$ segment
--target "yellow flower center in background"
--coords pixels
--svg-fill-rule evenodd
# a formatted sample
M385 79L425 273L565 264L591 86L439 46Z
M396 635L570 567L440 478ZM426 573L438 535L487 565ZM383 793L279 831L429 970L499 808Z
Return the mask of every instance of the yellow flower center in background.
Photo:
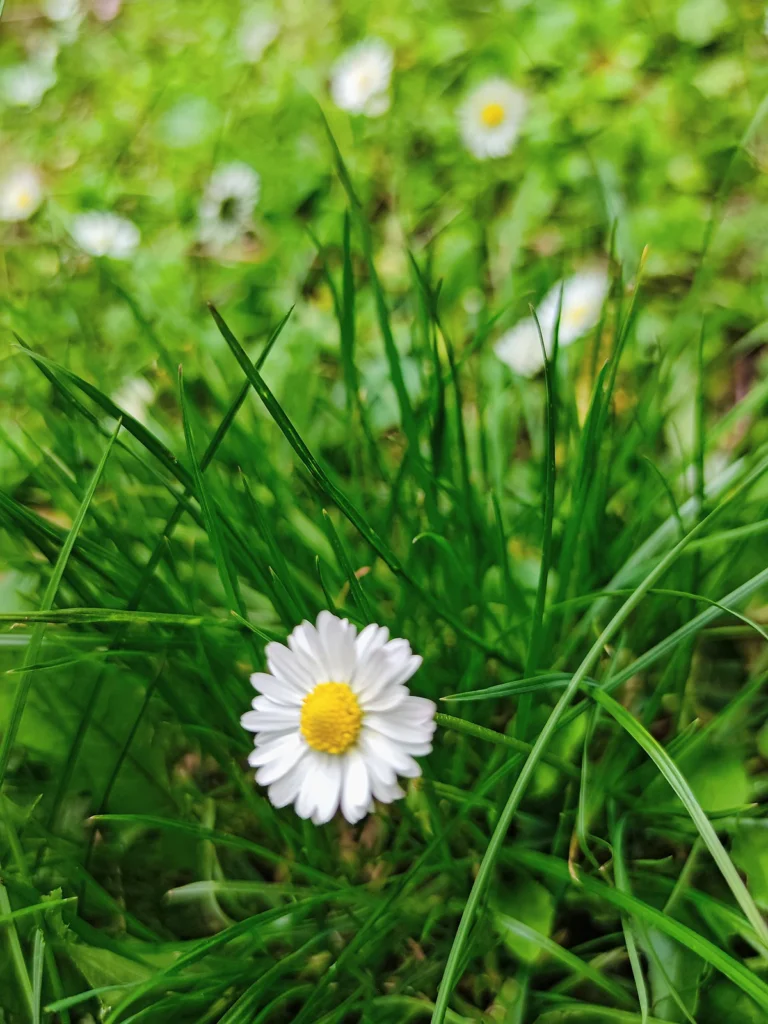
M25 189L21 189L18 193L16 198L18 209L25 210L32 206L33 202L33 197L30 192Z
M490 102L483 107L480 114L481 120L485 126L490 128L497 127L501 124L504 119L505 113L503 106L499 103L495 102Z
M561 317L562 321L572 326L578 325L582 322L589 310L589 304L585 302L573 305L569 310L563 310Z
M304 699L302 704L300 730L310 747L316 750L334 754L343 754L356 742L362 722L362 711L354 694L346 683L327 682L318 684Z

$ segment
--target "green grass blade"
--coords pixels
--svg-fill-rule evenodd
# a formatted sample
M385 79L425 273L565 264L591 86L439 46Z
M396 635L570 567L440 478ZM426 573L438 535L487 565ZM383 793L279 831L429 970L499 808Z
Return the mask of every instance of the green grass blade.
M351 594L355 601L363 623L367 624L373 621L372 610L361 584L351 564L348 552L334 526L331 518L327 510L323 510L323 521L326 531L337 558L340 567L347 579Z
M516 936L523 939L560 963L576 975L590 982L624 1005L632 1005L632 999L621 985L608 978L599 970L540 932L521 921L504 914L496 914L496 927L501 931L507 930Z
M524 764L491 837L466 904L444 971L432 1024L442 1024L449 999L453 990L474 917L504 842L508 829L527 789L539 760L580 686L598 661L606 644L611 641L659 578L670 568L692 540L731 503L757 481L768 468L768 458L764 458L729 496L672 548L615 614L591 647L549 716Z
M43 616L52 608L69 558L121 426L120 419L102 455L99 463L92 477L71 527L62 546L52 574L42 598L40 611ZM10 713L0 748L0 787L4 781L12 748L15 741L33 680L33 675L28 671L23 671L16 688ZM35 624L23 661L23 669L37 662L45 631L45 621Z
M690 928L630 894L582 875L577 881L572 877L566 864L556 858L535 851L525 850L518 846L508 851L508 856L514 861L524 865L534 872L567 884L579 887L589 896L593 896L654 927L689 949L731 980L764 1009L768 1010L768 985L757 975L729 954Z
M32 963L33 1014L31 1024L42 1024L42 993L44 962L45 940L42 930L37 928L34 935Z
M737 902L742 909L747 919L763 942L768 942L768 927L740 875L688 783L668 753L626 709L605 692L595 689L589 695L614 718L618 723L643 749L653 760L690 815L704 843L709 850Z
M641 1024L647 1024L649 1017L649 999L647 986L631 921L627 915L622 914L622 926L631 968L636 987L641 1013ZM612 844L616 885L619 891L631 894L629 878L623 851L623 843L626 824L626 818L622 818L613 829Z

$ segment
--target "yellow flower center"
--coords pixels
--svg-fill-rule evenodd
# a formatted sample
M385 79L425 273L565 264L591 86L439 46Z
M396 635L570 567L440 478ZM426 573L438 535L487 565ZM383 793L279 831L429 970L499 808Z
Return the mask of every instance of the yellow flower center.
M20 210L25 210L31 207L33 203L33 197L30 192L25 189L21 189L17 195L17 205Z
M497 102L490 102L483 107L480 114L481 120L485 126L491 128L498 127L504 119L505 113L503 106Z
M570 309L562 311L562 320L567 324L571 326L577 326L583 321L589 309L589 305L586 302L572 306Z
M304 699L302 705L300 730L310 747L316 750L334 754L343 754L356 742L362 722L362 711L352 690L346 683L327 682L318 684Z

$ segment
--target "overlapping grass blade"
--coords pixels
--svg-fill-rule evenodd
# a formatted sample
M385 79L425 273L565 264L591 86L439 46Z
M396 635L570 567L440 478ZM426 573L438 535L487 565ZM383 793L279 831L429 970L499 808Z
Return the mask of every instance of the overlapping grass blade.
M69 558L121 426L120 419L102 455L99 463L90 481L60 552L42 599L40 612L44 616L53 606ZM16 687L11 710L0 747L0 787L4 780L10 756L19 728L33 679L32 674L27 671L22 673ZM45 630L45 619L34 626L29 644L24 655L23 668L33 664L38 660Z
M684 776L667 752L629 711L602 690L596 689L590 693L591 698L607 711L632 738L642 747L655 763L690 815L703 841L709 850L738 904L762 941L768 944L768 927L740 875Z
M582 875L576 882L570 873L566 864L554 857L534 851L515 847L508 851L507 856L516 863L522 864L534 872L567 884L582 888L587 895L595 897L613 906L618 910L633 916L656 928L684 946L711 965L732 981L764 1009L768 1010L768 985L757 975L729 954L687 926L668 916L658 909L627 893Z
M606 644L610 642L656 582L674 563L690 542L732 502L756 482L768 468L768 458L763 458L731 494L672 548L647 576L643 582L617 611L590 648L548 718L524 764L495 828L466 904L445 968L433 1016L433 1024L442 1024L477 908L487 885L512 820L520 804L540 758L579 688L600 657Z

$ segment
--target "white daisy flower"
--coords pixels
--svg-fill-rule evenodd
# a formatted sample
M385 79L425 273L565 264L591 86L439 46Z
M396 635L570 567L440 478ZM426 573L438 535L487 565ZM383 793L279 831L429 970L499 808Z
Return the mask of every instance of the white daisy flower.
M43 197L43 190L42 183L39 173L32 167L20 167L11 171L0 183L0 220L8 222L16 222L26 220L34 214L41 204Z
M259 784L267 786L270 801L276 808L294 804L297 815L318 825L329 822L339 808L349 823L357 822L373 809L373 798L385 804L404 796L396 777L415 778L422 772L414 757L430 754L436 708L432 701L410 695L405 684L421 666L422 658L412 654L410 644L404 639L389 640L388 629L371 624L359 632L348 621L323 610L314 626L306 621L294 629L285 646L275 642L266 645L268 673L253 673L250 681L260 694L240 721L246 729L256 734L255 749L248 758Z
M250 11L245 14L241 22L238 32L238 42L242 56L248 63L256 63L261 60L264 53L276 38L279 32L279 25L277 21L266 17L257 11Z
M234 162L218 168L211 177L199 207L200 241L214 248L222 248L236 241L250 227L252 215L260 194L260 176L251 166L240 162Z
M106 256L115 259L127 259L139 245L140 233L134 222L110 212L89 211L78 215L73 220L70 228L73 239L82 250L90 255L99 257Z
M580 272L551 288L536 310L548 358L552 353L554 346L554 335L561 288L563 292L559 331L559 345L564 348L577 340L598 323L610 285L608 274L603 267ZM496 355L516 373L526 377L533 377L544 367L544 361L537 327L533 318L528 316L499 338L494 348Z
M56 82L56 75L52 67L36 62L29 62L9 67L2 74L2 91L5 101L11 106L31 108L37 107L45 94Z
M351 113L379 116L387 111L390 102L389 88L393 66L393 53L390 47L380 39L371 38L355 45L344 53L334 66L331 73L331 94L334 102L338 107Z
M562 308L559 327L559 344L566 347L577 340L598 323L602 309L610 287L610 283L607 271L602 267L579 272L550 289L538 308L537 313L545 339L554 334L561 284L563 289Z
M516 142L527 108L527 100L524 93L503 78L496 77L487 80L474 89L467 97L458 112L461 135L466 148L479 159L504 157L511 152Z

